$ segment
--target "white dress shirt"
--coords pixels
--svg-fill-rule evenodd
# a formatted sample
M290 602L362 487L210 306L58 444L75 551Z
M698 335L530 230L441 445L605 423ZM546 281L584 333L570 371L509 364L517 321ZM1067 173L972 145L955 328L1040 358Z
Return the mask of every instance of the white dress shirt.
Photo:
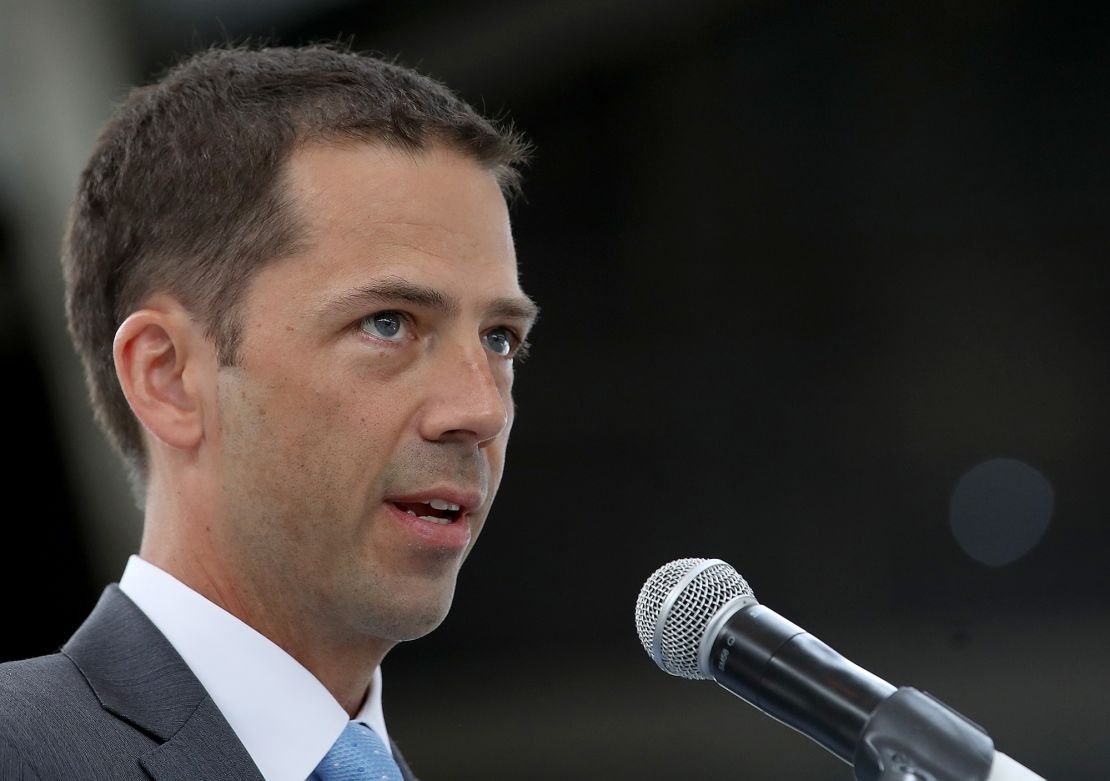
M156 566L136 556L131 556L119 584L121 589L161 631L203 685L267 781L305 781L342 732L351 718L320 681L297 661L269 639ZM381 670L377 668L365 703L355 719L372 728L389 748L381 701Z

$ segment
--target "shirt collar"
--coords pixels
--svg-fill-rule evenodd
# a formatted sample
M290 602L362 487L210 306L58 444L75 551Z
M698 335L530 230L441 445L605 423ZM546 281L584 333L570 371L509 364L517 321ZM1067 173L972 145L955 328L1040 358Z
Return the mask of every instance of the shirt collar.
M156 566L136 556L131 556L120 581L120 589L139 607L170 642L202 684L267 781L305 781L348 724L348 714L313 674L269 639ZM373 728L389 748L381 702L381 670L377 667L365 702L354 720Z

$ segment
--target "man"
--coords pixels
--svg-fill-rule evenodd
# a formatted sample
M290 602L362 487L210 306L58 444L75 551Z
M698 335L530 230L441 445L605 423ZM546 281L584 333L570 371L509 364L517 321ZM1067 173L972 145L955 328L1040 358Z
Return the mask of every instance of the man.
M422 636L440 624L451 604L457 571L479 535L499 484L512 418L513 359L520 355L537 309L520 290L504 193L513 193L525 146L515 134L495 127L437 83L389 63L328 48L215 50L197 56L130 96L102 134L79 186L64 249L68 321L88 374L95 414L129 466L146 514L141 551L60 654L0 666L0 779L252 779L361 778L343 764L374 768L374 778L412 777L384 728L379 664L394 644Z

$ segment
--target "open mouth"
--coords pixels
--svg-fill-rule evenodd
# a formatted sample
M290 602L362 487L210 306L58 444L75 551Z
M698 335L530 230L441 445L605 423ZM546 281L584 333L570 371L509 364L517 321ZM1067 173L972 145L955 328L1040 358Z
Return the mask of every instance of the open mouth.
M447 525L458 519L462 514L461 506L442 500L434 499L427 502L405 502L397 501L391 502L394 506L410 515L415 516L423 520L442 525Z

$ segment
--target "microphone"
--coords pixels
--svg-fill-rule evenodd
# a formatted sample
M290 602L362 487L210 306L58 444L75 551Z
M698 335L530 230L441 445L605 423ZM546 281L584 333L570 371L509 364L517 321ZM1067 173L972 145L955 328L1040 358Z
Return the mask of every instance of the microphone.
M733 567L718 559L685 558L667 563L650 576L638 595L635 618L638 636L646 652L663 671L682 678L712 680L758 709L807 736L853 767L858 781L1045 781L1000 752L983 729L931 696L910 687L897 688L855 664L755 599L752 589Z

